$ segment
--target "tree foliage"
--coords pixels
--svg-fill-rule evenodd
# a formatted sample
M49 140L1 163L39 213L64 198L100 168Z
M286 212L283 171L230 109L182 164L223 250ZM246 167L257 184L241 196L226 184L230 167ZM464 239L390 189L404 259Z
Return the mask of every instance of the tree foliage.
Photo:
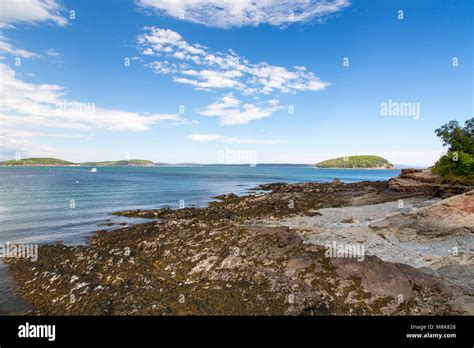
M474 117L465 122L464 127L460 126L458 121L453 120L435 130L436 135L443 140L443 146L449 146L448 152L452 152L457 151L472 154L474 154Z
M465 122L464 127L461 127L457 121L451 121L435 130L436 135L443 140L443 146L448 146L448 153L439 159L433 168L433 172L451 181L473 184L474 180L474 117Z

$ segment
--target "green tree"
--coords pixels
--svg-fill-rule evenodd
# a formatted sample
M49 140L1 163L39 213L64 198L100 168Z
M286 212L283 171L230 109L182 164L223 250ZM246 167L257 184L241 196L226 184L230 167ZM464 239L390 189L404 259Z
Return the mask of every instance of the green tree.
M464 127L461 127L457 121L453 120L435 130L436 135L443 140L443 146L449 146L448 152L452 152L456 151L474 154L474 117L465 122Z
M433 172L440 175L449 181L462 182L472 184L474 181L474 117L465 122L464 127L461 127L457 121L451 121L435 130L436 135L443 140L443 146L448 146L448 153L439 159L433 168Z

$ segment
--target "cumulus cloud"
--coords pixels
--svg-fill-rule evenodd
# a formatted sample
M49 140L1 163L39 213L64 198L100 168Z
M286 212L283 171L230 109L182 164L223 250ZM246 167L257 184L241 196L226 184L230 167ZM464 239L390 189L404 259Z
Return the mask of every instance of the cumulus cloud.
M173 114L159 114L143 115L133 112L96 107L94 103L86 103L64 99L65 93L63 86L48 84L37 84L25 82L17 78L15 72L5 64L0 64L0 91L0 103L2 107L0 111L0 122L3 126L18 130L18 132L24 131L27 127L46 127L85 130L98 129L104 129L112 131L141 131L148 130L153 124L164 121L179 122L183 121L179 115Z
M247 103L243 103L231 93L229 93L222 98L215 102L198 111L199 114L209 117L219 117L221 125L233 125L246 124L251 121L269 117L275 112L284 108L277 99L272 99L263 103L263 105L256 105Z
M305 23L321 19L327 16L338 12L350 5L349 0L225 0L137 0L138 6L156 11L161 14L212 27L224 28L250 26L257 26L261 24L265 24L282 27L295 23Z
M190 85L199 90L234 89L245 95L252 95L258 93L267 95L274 92L289 93L294 93L298 91L317 91L325 89L329 84L320 80L314 73L308 72L306 68L299 66L288 69L284 67L274 66L266 62L252 63L231 50L227 53L213 52L208 48L199 44L191 44L184 40L180 34L171 30L152 27L146 27L144 33L138 36L137 41L141 52L144 56L159 57L159 59L147 64L157 74L172 74L174 82Z
M180 124L187 121L175 114L140 114L133 112L97 107L92 103L86 103L64 99L65 91L63 87L57 85L28 83L20 80L12 69L0 63L0 103L1 107L0 112L0 157L4 152L7 157L11 157L12 153L19 152L32 156L41 155L54 157L58 154L54 148L37 143L33 139L39 137L82 137L97 129L104 129L110 131L147 131L152 125L162 122L174 124ZM70 130L76 132L71 134Z
M279 140L260 140L247 138L237 137L230 137L222 135L214 134L192 134L187 137L190 139L197 142L217 142L229 144L241 144L248 145L246 144L268 145L278 144L282 142Z
M42 22L49 22L63 26L67 24L67 19L59 13L64 9L54 0L2 0L0 4L0 28L11 27L18 23L25 24L34 24Z

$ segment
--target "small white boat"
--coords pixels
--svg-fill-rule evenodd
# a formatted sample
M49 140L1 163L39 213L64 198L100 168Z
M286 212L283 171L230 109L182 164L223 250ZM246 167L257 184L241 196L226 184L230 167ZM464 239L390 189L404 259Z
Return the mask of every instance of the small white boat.
M97 172L97 168L92 168L90 172L93 173Z

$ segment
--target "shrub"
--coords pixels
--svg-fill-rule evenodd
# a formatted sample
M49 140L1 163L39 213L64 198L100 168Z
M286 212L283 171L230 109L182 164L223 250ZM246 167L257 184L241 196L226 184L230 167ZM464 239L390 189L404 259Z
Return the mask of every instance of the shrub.
M433 172L440 175L449 181L468 183L474 183L474 155L463 152L453 152L449 152L438 160L433 168Z

